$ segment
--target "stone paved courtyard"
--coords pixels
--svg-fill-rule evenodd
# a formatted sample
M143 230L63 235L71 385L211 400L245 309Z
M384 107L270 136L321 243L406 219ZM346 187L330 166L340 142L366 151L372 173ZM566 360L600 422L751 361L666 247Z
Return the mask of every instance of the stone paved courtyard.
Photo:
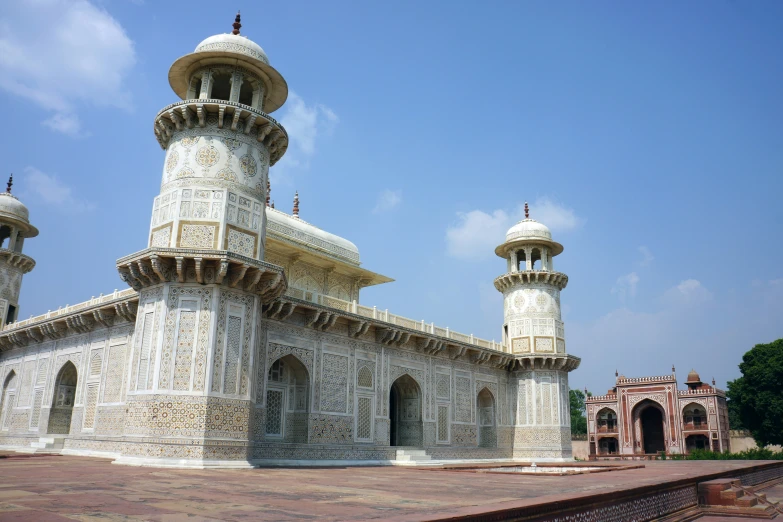
M119 466L106 459L49 455L29 455L0 452L0 521L113 520L195 521L218 520L430 520L478 513L507 507L532 505L585 496L737 469L750 463L733 461L683 461L647 462L645 468L568 476L540 476L472 473L396 467L224 470L184 470Z

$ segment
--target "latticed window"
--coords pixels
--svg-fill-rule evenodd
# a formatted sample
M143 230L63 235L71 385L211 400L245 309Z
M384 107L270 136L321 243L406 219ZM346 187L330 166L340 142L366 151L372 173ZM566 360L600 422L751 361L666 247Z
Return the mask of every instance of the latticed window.
M449 421L448 414L449 410L448 406L444 405L438 405L438 416L437 437L439 442L449 442Z
M357 376L357 383L359 387L369 388L373 388L373 376L372 372L368 366L363 366L359 368Z
M357 440L370 440L372 437L372 398L368 397L359 397L357 401Z
M281 390L268 390L267 396L266 435L282 436L283 422L283 416L284 392Z

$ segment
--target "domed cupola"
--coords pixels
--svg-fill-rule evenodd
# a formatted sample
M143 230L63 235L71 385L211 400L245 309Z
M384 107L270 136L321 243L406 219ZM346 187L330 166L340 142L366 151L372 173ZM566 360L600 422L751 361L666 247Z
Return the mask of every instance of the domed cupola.
M528 205L525 201L525 218L514 225L507 231L505 241L494 250L497 255L508 260L508 272L515 272L521 270L534 270L553 271L553 257L563 252L563 245L552 240L552 234L548 227L530 217Z
M169 82L175 93L183 99L204 99L236 102L269 113L275 111L286 102L288 91L287 83L279 72L271 66L267 54L259 45L240 33L240 15L237 14L232 34L219 34L207 38L197 45L194 52L177 59L169 70Z

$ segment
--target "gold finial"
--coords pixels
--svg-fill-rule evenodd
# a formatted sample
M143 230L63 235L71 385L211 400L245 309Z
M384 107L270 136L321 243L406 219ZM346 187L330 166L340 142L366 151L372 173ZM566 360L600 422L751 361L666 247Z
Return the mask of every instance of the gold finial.
M10 194L12 190L13 180L13 174L11 174L7 183L7 188L6 192Z
M239 35L241 26L242 26L240 22L240 13L238 10L235 20L233 24L233 29L232 34L237 35Z
M293 211L293 216L298 218L299 216L299 201L298 190L295 194L294 200Z
M529 209L527 201L525 201L524 205L525 219L529 219Z

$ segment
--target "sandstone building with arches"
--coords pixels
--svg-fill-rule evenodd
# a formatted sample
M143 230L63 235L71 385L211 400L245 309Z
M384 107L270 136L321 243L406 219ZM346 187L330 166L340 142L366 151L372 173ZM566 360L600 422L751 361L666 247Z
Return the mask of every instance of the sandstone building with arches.
M589 455L591 459L636 458L648 458L662 453L671 455L685 454L694 449L704 449L719 452L729 451L729 427L726 395L724 391L701 381L699 374L692 370L687 377L685 390L677 390L676 370L672 367L672 375L635 378L616 375L616 385L604 396L589 396L585 399L588 424Z
M17 315L22 278L36 263L21 251L24 239L37 236L26 207L9 190L0 195L0 235L11 242L0 247L0 445L26 451L58 451L68 454L113 456L117 463L160 466L237 467L286 463L408 463L431 459L571 459L568 374L581 360L567 352L559 298L569 278L554 269L554 258L564 250L545 225L527 217L512 227L495 253L505 261L505 272L493 282L504 298L504 316L497 343L362 304L360 289L393 281L361 266L358 248L350 241L320 229L300 218L298 194L291 215L270 206L268 171L287 151L288 132L270 114L286 102L288 86L260 46L239 33L239 16L231 33L209 37L171 66L168 81L179 99L155 115L153 133L165 153L159 195L152 200L148 247L118 259L116 269L128 288L20 321Z

